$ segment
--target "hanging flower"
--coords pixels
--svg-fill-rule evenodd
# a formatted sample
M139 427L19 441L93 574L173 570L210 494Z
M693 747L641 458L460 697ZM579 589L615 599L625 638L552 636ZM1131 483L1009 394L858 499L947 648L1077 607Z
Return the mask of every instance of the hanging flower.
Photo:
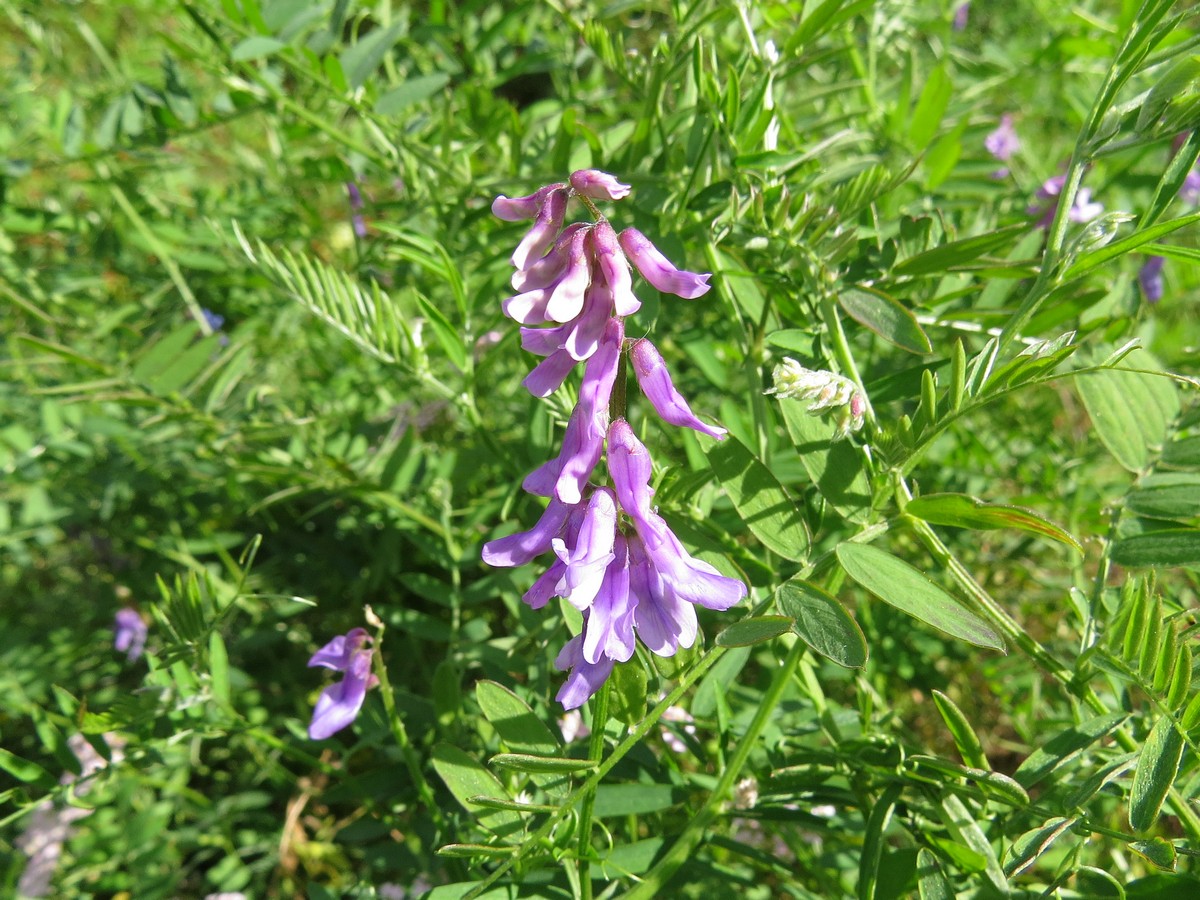
M352 724L360 711L367 691L378 683L378 679L371 671L373 649L369 646L371 639L364 628L355 628L345 634L336 637L315 653L308 662L308 667L322 666L343 673L342 680L326 687L318 698L308 732L310 739L321 740Z

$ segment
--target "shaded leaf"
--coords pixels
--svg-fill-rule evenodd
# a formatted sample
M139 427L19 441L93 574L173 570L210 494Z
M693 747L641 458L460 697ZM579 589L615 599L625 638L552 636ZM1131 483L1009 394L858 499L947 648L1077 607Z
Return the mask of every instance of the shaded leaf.
M1057 838L1074 824L1075 818L1055 817L1049 819L1040 826L1021 835L1010 848L1009 858L1004 867L1005 872L1010 878L1023 871L1035 862L1038 857L1044 853Z
M832 427L828 422L807 413L800 402L780 401L779 408L802 464L823 498L841 515L854 523L865 523L870 503L870 486L864 469L862 451L847 441L832 442L831 437Z
M776 594L775 601L780 611L793 619L792 630L812 649L842 666L860 669L868 660L868 646L862 631L853 617L836 599L819 588L799 578L794 578L781 585Z
M1178 566L1195 567L1200 566L1200 529L1177 528L1146 532L1116 541L1110 554L1114 563L1129 567L1161 567Z
M934 689L932 695L934 703L947 726L964 763L968 766L984 770L990 770L990 766L978 737L965 716L947 695Z
M1125 713L1115 713L1095 717L1079 724L1060 731L1033 751L1021 764L1013 774L1013 778L1027 789L1042 781L1066 761L1075 756L1120 725L1126 718Z
M1170 715L1164 715L1157 720L1140 752L1130 791L1129 824L1135 831L1144 832L1153 826L1169 790L1177 774L1184 747L1184 740Z
M448 84L450 77L444 72L410 79L399 86L391 89L380 96L375 105L374 110L378 115L391 115L410 105L427 99L441 90Z
M801 562L806 559L809 542L808 532L797 505L762 462L731 435L724 440L714 444L707 453L710 466L736 508L743 522L764 545L784 558Z
M789 616L761 616L744 619L729 626L717 635L716 642L717 646L730 647L747 646L768 641L790 630L793 623Z
M1099 437L1121 465L1130 471L1137 472L1147 467L1152 460L1157 448L1164 442L1169 425L1179 413L1179 401L1175 386L1168 378L1116 368L1076 376L1076 386ZM1124 365L1156 371L1161 369L1145 351L1135 351L1126 358Z
M498 779L480 763L458 747L444 743L434 746L432 753L432 764L447 787L463 807L475 816L475 820L482 826L502 835L514 832L521 827L520 815L507 810L485 809L471 802L469 798L478 795L500 799L510 799Z
M510 750L541 755L552 755L561 745L552 731L538 718L524 701L511 691L494 681L482 680L476 683L476 697L484 716L495 729L500 738Z

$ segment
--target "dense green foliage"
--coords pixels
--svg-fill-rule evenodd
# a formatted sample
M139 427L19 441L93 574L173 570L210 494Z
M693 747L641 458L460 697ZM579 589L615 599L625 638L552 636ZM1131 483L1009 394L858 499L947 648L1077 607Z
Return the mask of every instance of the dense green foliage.
M71 4L0 0L0 890L13 894L27 862L19 840L44 800L83 807L56 868L53 895L170 898L239 890L251 897L373 897L433 884L433 898L486 897L1192 897L1200 893L1200 698L1194 664L1200 536L1196 213L1180 192L1200 150L1200 33L1171 0L977 3L961 30L944 2L373 3L344 0L240 0ZM652 335L691 405L731 429L723 444L661 426L632 389L630 420L656 459L656 503L690 550L751 586L743 608L701 615L703 641L670 660L640 654L616 669L600 735L562 740L554 655L580 621L566 603L534 612L519 600L541 568L490 569L479 560L482 541L532 525L544 504L520 491L521 477L557 452L572 398L533 399L519 384L533 363L500 308L522 226L496 220L488 207L589 166L617 174L634 192L604 212L648 234L681 267L714 273L712 292L689 302L641 286L629 336ZM304 731L327 673L304 666L316 648L356 625L375 633L380 685L353 727L316 743ZM833 442L834 421L764 392L784 356L849 377L869 399L862 431ZM1062 174L1061 197L1104 204L1089 224L1029 212L1040 184ZM127 605L150 623L146 657L132 662L112 648L113 614ZM1022 143L1001 177L983 142L1008 113ZM1162 301L1147 302L1135 276L1151 253L1167 258ZM109 764L75 782L79 733ZM365 233L357 234L346 183L360 186Z

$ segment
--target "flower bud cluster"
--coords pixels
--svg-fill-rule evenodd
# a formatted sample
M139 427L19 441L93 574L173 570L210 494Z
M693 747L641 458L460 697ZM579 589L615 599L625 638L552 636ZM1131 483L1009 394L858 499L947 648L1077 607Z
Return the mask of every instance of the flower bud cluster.
M830 371L807 369L792 358L786 358L773 371L774 386L765 392L785 399L812 400L806 411L814 414L829 410L834 410L837 428L834 436L834 440L840 440L863 427L866 410L866 399L853 381Z
M568 421L560 453L524 478L524 490L550 499L539 521L529 530L488 542L481 553L486 564L501 567L520 566L551 552L555 561L522 597L534 610L544 607L553 596L562 597L584 615L582 632L565 644L555 666L570 673L556 698L569 710L580 706L604 683L616 663L630 659L637 638L653 653L667 657L693 644L698 630L694 604L723 611L744 598L747 587L688 554L652 504L650 455L623 417L624 409L610 409L625 355L631 362L641 391L663 421L722 440L725 429L701 421L675 388L660 352L645 338L626 342L624 320L642 305L633 292L631 264L657 290L693 300L707 292L709 275L678 270L642 233L631 227L617 234L605 218L564 225L569 200L576 196L595 213L594 201L619 201L631 188L603 171L583 170L522 198L497 197L492 212L504 221L534 220L512 256L514 294L502 303L504 314L520 324L522 348L544 358L522 382L533 395L544 398L558 389L578 363L584 365L578 401ZM597 484L594 475L606 448L609 485Z

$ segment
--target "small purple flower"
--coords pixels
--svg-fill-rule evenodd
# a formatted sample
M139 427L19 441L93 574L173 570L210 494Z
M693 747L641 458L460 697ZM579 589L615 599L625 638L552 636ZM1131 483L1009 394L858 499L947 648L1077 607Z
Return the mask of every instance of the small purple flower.
M1002 162L1008 162L1020 149L1020 140L1013 126L1013 114L1004 114L998 127L987 135L984 141L985 148L993 157Z
M629 563L629 541L623 534L617 534L614 541L612 559L606 569L599 589L591 605L583 633L583 655L586 662L597 663L605 658L622 662L631 658L635 650L634 616L635 612L634 597L631 591L631 573Z
M500 219L512 222L535 218L541 210L547 196L554 192L567 188L566 183L555 183L546 186L527 196L516 198L508 198L503 195L496 197L492 204L492 213Z
M538 522L531 529L488 542L482 547L482 560L492 567L514 567L526 564L537 556L550 551L553 538L558 536L566 524L572 509L570 505L552 498Z
M1137 276L1140 287L1147 302L1156 303L1160 301L1164 293L1164 282L1162 274L1165 262L1164 258L1160 256L1149 256L1139 270Z
M618 241L633 264L647 281L659 291L675 294L686 299L694 299L706 293L710 288L708 281L711 275L694 273L677 269L641 232L633 228L627 228L618 235Z
M970 2L964 2L958 5L954 11L952 23L953 30L958 31L963 31L968 25L970 9Z
M1185 178L1181 186L1178 194L1181 200L1191 205L1195 205L1200 204L1200 169L1193 168Z
M555 592L581 611L588 608L599 592L607 569L614 558L614 546L618 514L615 497L610 489L599 488L593 491L584 513L579 532L569 549L561 538L552 538L552 550L565 567Z
M622 249L616 234L607 220L596 223L593 241L600 272L610 291L615 314L622 317L632 315L640 309L641 303L632 292L632 283L629 263Z
M559 671L569 671L569 675L556 695L556 699L567 710L578 708L603 685L611 673L616 661L602 656L597 663L589 663L583 656L583 633L569 640L564 646L556 658L554 664Z
M116 614L114 622L114 649L119 652L126 652L128 661L135 661L142 655L148 632L147 625L138 612L130 607L121 608Z
M351 219L354 232L360 238L367 236L367 229L361 212L363 208L363 199L357 183L353 181L347 181L345 185L352 214Z
M640 339L632 343L630 357L640 388L660 417L667 423L681 427L687 427L719 440L724 439L728 431L718 426L709 426L696 417L686 400L675 388L662 356L648 339Z
M225 321L225 317L206 308L202 308L201 313L209 329L213 332L220 331Z
M1047 179L1038 190L1035 196L1040 203L1032 204L1027 211L1031 214L1040 214L1036 224L1040 227L1048 228L1053 221L1058 205L1058 199L1065 184L1066 175L1059 175ZM1069 221L1080 223L1086 223L1096 218L1103 213L1104 207L1101 203L1091 201L1091 189L1081 187L1077 190L1072 206L1068 212Z
M326 687L318 698L308 732L310 739L321 740L352 724L361 709L367 690L376 685L379 680L371 673L372 649L369 645L371 638L364 628L356 628L333 639L309 658L308 667L322 666L344 673L342 680Z
M593 199L619 200L629 195L631 189L629 185L620 183L613 175L597 170L590 169L573 172L569 178L570 185L579 193Z
M549 191L537 212L534 224L518 245L511 258L512 266L523 270L532 261L537 262L555 242L562 226L565 215L568 197L567 190L563 188ZM493 205L493 211L498 203L501 197Z

